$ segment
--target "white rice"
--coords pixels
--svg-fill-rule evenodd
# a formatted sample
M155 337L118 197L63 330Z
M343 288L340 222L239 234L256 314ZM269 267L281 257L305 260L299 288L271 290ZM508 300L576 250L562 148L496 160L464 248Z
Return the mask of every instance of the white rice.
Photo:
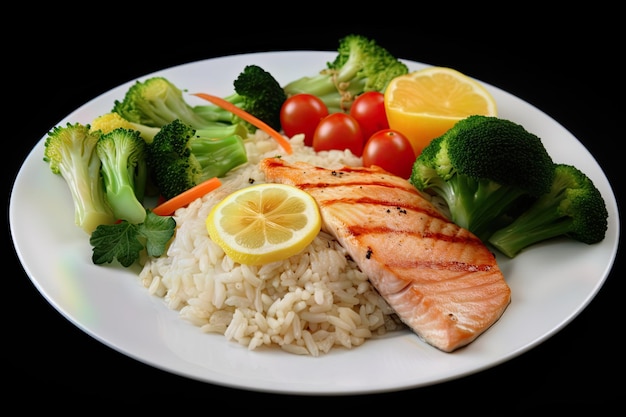
M260 159L279 155L287 161L305 161L329 168L338 168L344 165L361 166L361 160L348 151L315 152L303 144L301 134L291 139L294 154L286 155L272 138L260 130L246 139L248 163L230 172L222 181L222 187L175 213L177 230L165 256L147 259L140 276L143 285L155 296L162 297L169 308L179 311L181 317L198 326L203 332L223 334L227 340L241 344L252 350L261 347L279 347L289 353L317 356L327 353L335 347L352 348L362 345L366 340L403 327L390 308L338 243L328 234L321 232L303 252L288 259L260 266L248 266L233 262L207 235L205 220L213 205L235 190L249 185L265 182L263 173L257 168Z

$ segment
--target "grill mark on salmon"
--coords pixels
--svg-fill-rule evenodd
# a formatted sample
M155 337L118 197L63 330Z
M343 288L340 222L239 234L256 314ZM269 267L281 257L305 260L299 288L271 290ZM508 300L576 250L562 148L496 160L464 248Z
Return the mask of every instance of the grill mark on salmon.
M300 162L291 163L279 158L266 158L259 164L268 182L291 184L310 193L318 203L322 218L322 229L336 238L403 322L425 342L445 352L451 352L470 343L495 323L501 316L510 302L510 290L492 252L475 235L453 223L405 179L392 175L379 168L345 167L333 170Z

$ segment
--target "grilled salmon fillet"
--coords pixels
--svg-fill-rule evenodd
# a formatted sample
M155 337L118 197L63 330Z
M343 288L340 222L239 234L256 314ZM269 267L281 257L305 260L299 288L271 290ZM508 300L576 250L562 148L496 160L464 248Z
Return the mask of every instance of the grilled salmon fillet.
M472 233L447 219L405 179L395 176L379 168L348 167L332 170L300 162L291 163L279 158L266 158L259 163L267 182L291 184L311 194L319 205L324 231L334 236L369 279L372 284L405 324L425 342L445 352L451 352L470 343L497 321L510 303L510 290L492 252Z

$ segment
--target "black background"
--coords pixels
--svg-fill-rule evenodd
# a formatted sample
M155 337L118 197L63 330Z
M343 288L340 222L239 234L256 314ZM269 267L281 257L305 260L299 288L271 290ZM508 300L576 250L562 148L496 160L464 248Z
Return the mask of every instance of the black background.
M620 152L615 149L623 137L622 68L613 63L618 61L617 30L611 10L578 10L550 15L540 9L482 10L477 6L463 10L447 5L438 10L411 10L392 4L357 16L354 5L315 4L283 14L235 6L242 10L214 13L180 5L159 9L153 6L135 10L119 5L90 14L69 10L32 21L19 14L23 30L4 34L5 95L3 141L11 152L3 158L8 201L14 178L29 151L52 126L80 105L120 84L170 66L223 55L276 50L335 50L339 37L356 32L375 39L398 57L440 66L448 66L514 94L556 119L586 146L606 172L619 200L622 196ZM328 397L282 395L232 389L180 377L145 365L101 344L66 320L40 295L22 269L11 244L7 271L3 275L3 375L5 400L27 409L39 406L54 410L89 410L167 409L183 413L198 409L211 414L219 409L288 412L297 408L337 411L364 410L375 406L390 413L401 408L416 413L436 410L443 412L475 411L485 415L525 415L533 411L588 407L596 409L619 398L623 367L621 274L624 262L618 256L611 275L589 306L564 329L539 346L506 363L460 379L421 388L390 393ZM319 16L308 13L306 7L324 12Z

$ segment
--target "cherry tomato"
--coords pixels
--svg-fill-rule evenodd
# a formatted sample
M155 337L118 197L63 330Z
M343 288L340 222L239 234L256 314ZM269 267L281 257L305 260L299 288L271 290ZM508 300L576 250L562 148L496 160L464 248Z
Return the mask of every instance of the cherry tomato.
M286 136L291 137L301 132L305 135L304 142L307 146L312 146L314 132L321 119L329 114L327 107L321 99L315 95L302 93L288 97L284 102L281 108L280 115L280 120L282 128Z
M341 150L348 149L357 156L362 156L364 140L360 125L353 117L346 113L339 112L335 113L331 113L320 121L315 131L313 138L313 147L315 151L330 150Z
M359 123L363 132L364 138L366 141L375 133L380 130L389 128L389 124L387 118L384 103L384 94L377 91L368 91L356 97L350 109L350 115L354 117Z
M378 166L397 176L407 179L409 178L416 158L412 145L406 136L400 132L392 129L385 129L377 132L368 139L363 150L363 165L367 167L374 165Z

